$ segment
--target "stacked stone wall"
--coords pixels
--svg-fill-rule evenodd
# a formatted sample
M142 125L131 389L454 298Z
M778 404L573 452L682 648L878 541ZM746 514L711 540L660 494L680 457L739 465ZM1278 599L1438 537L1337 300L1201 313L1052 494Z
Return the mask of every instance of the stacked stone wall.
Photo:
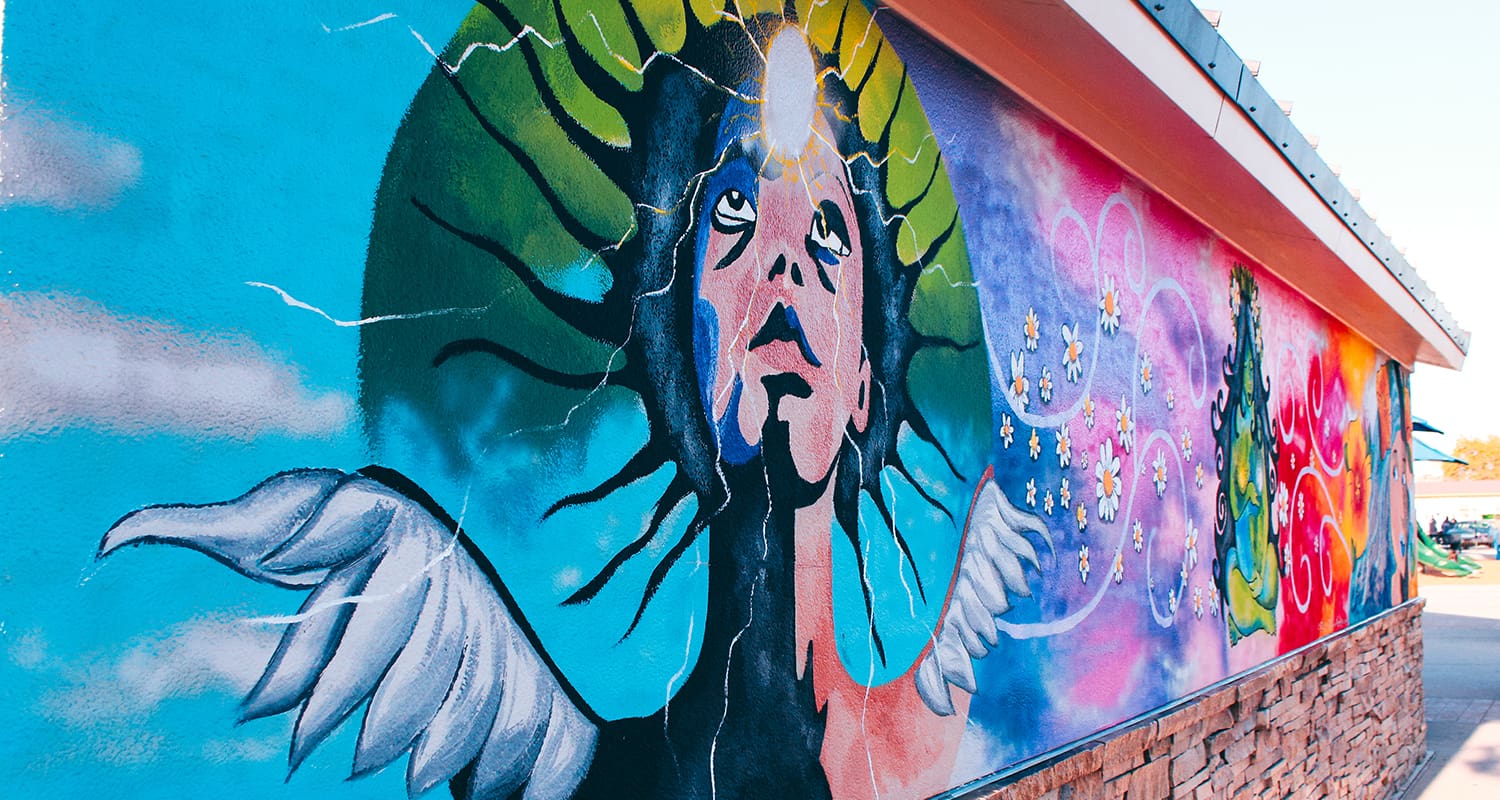
M1416 600L1210 689L1149 718L1110 731L1040 765L969 793L966 797L1014 800L1067 800L1071 798L1320 798L1325 797L1388 798L1404 783L1424 756L1426 732L1422 672L1421 600Z

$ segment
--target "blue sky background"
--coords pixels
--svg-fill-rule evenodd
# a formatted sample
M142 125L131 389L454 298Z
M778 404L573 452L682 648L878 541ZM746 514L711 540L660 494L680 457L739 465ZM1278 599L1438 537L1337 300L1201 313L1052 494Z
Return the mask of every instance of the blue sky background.
M1344 185L1361 191L1362 204L1399 246L1407 246L1406 257L1463 326L1474 334L1463 372L1419 365L1412 382L1412 410L1446 431L1446 437L1423 436L1446 450L1458 436L1500 435L1493 407L1500 380L1500 318L1491 305L1500 290L1500 257L1493 243L1493 221L1500 213L1500 165L1494 139L1499 122L1493 75L1498 62L1493 33L1500 28L1500 4L1472 2L1449 2L1416 6L1387 0L1196 0L1198 7L1223 11L1219 32L1243 59L1263 61L1259 79L1275 99L1293 102L1291 120L1305 134L1319 137L1319 153L1332 165L1341 166Z
M181 345L200 361L156 360L179 385L229 363L271 382L267 398L209 398L200 417L227 407L252 423L203 427L186 418L175 432L134 426L129 418L89 417L61 423L39 410L0 436L0 653L0 768L10 797L179 797L287 797L313 790L325 797L401 796L405 758L381 776L346 785L355 728L318 752L288 784L283 783L291 719L285 716L234 727L238 700L275 641L273 628L236 621L250 615L291 613L301 597L232 577L197 554L165 548L125 551L96 566L92 553L109 525L128 510L152 502L225 500L275 471L298 465L361 466L365 459L352 406L358 329L337 327L245 282L273 283L338 318L355 318L374 192L393 133L432 61L411 30L440 47L470 6L469 2L311 2L289 12L278 4L145 3L123 8L92 2L10 0L3 17L7 155L15 158L29 131L43 130L66 151L44 153L59 180L45 188L9 181L0 211L0 247L5 291L27 297L54 325L90 318L119 339L122 359L152 359L150 349ZM69 184L71 157L91 157L113 174ZM88 381L62 355L52 364L61 378ZM387 13L397 17L351 31L328 31Z

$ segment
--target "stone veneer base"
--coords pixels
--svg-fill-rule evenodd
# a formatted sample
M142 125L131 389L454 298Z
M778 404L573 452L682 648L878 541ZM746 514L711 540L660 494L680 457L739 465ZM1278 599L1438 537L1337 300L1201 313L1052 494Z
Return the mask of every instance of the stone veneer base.
M1078 744L952 793L951 797L1017 800L1058 800L1098 798L1384 798L1394 795L1425 757L1426 730L1422 673L1421 598L1415 600L1212 686L1150 714L1106 730Z

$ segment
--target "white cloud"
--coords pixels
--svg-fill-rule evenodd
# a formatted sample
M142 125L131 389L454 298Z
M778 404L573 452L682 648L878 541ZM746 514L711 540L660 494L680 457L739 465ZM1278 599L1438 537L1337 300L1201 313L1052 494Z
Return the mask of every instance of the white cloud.
M0 295L0 440L28 433L44 433L67 427L92 427L122 434L168 430L215 438L250 439L264 433L319 435L343 431L353 416L353 399L344 392L310 390L293 368L245 338L190 332L160 321L119 316L93 302L74 297L15 293Z
M273 652L282 629L229 616L203 617L126 642L119 648L76 657L52 654L40 632L30 632L9 648L12 662L28 671L46 674L45 682L54 688L40 695L30 711L67 732L44 737L28 770L44 773L84 761L122 767L164 761L205 760L211 763L270 761L284 757L287 734L282 730L269 738L250 739L248 729L238 729L242 738L231 737L200 741L193 739L194 730L175 727L157 716L167 702L214 693L242 697L254 684Z
M69 664L62 669L66 686L41 697L38 710L49 719L83 730L120 723L136 725L146 722L166 700L198 696L210 692L247 693L261 674L278 641L281 629L237 619L207 617L180 624L162 633L141 637L127 644L123 650L81 665Z
M0 207L15 205L38 205L61 209L107 206L139 179L142 171L141 154L135 146L27 105L11 103L0 109Z

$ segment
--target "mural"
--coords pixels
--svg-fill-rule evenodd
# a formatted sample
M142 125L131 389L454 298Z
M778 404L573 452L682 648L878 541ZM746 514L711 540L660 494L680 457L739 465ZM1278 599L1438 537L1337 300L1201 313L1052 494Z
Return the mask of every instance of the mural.
M927 796L1003 770L1389 608L1411 595L1406 370L1068 133L892 15L857 1L487 0L473 7L376 10L331 2L317 16L271 21L250 9L208 26L185 50L219 66L185 78L195 91L242 91L246 118L209 125L204 136L143 110L183 88L162 85L152 53L163 36L148 18L139 30L152 77L120 85L120 65L55 67L49 35L68 44L106 47L107 20L70 28L68 10L22 9L9 17L6 174L22 176L0 212L22 234L22 279L0 294L0 461L20 500L0 562L19 590L0 618L8 658L1 681L18 716L2 740L18 791L137 787L143 795L195 794L231 780L251 797ZM240 31L284 28L298 55L253 54L224 46ZM214 125L285 123L264 142ZM98 104L113 91L138 100L133 110Z

